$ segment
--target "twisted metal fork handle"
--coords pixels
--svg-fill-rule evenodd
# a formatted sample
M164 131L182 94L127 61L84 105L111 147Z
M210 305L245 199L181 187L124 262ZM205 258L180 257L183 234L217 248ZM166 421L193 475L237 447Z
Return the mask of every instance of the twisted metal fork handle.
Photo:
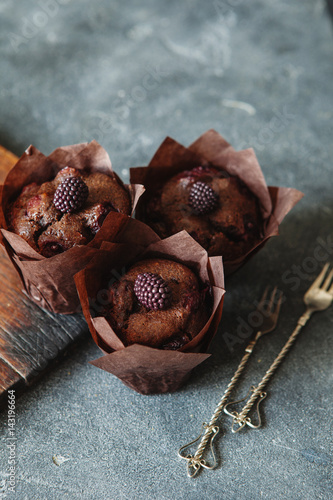
M179 451L178 455L188 461L188 475L191 477L195 476L199 471L201 467L210 468L214 468L216 465L216 461L213 453L214 461L213 466L208 466L202 458L206 448L212 437L214 438L219 431L219 427L215 425L231 393L242 373L248 360L252 353L254 346L262 335L262 332L259 331L247 347L240 363L225 391L210 420L209 424L205 425L205 430L197 450L194 455L183 456L180 452L191 444L193 444L193 441L182 447ZM191 472L191 468L194 470Z
M309 307L299 319L296 327L280 352L273 362L256 388L254 389L252 394L248 401L240 413L235 414L233 423L239 424L242 428L246 424L252 427L258 427L261 425L256 426L252 424L250 419L247 418L248 414L258 398L259 397L265 397L263 390L290 349L300 331L310 318L314 310ZM238 429L232 428L233 433L241 429Z

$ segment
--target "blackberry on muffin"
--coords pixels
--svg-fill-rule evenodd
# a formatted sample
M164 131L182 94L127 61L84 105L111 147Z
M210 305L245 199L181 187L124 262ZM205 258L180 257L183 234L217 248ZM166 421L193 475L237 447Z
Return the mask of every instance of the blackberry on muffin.
M188 267L180 263L164 258L144 259L136 263L117 281L112 284L109 289L109 303L105 306L104 315L112 328L126 346L136 343L156 348L175 350L180 348L195 337L202 329L208 320L211 309L208 287L201 283L194 272Z
M131 210L131 204L128 192L118 181L116 176L111 176L101 173L89 173L69 167L65 167L58 172L54 179L40 185L32 183L24 187L21 193L10 206L7 215L9 229L20 235L37 251L47 258L63 252L77 245L84 245L90 242L99 230L109 212L114 211L129 215Z
M225 260L233 260L246 254L262 237L262 219L258 199L238 177L230 175L222 169L210 165L206 165L183 171L172 177L156 192L147 199L142 214L142 220L152 227L160 237L165 238L184 229L208 251L209 256L222 255Z

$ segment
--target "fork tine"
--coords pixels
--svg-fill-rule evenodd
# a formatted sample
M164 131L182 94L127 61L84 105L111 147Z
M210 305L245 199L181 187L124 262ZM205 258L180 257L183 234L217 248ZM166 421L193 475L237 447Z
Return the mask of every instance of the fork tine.
M277 286L275 286L273 290L271 295L270 300L267 307L267 312L270 313L272 312L274 301L276 294L277 290Z
M265 289L263 294L257 307L258 307L258 309L262 308L262 307L264 304L265 303L269 288L268 285Z
M321 288L326 291L327 291L330 286L333 276L333 268L328 275L322 287Z
M274 313L275 316L278 317L280 310L281 305L283 296L283 295L282 291L279 296L278 303L277 301L276 307Z
M326 263L322 270L318 276L314 281L310 287L309 287L308 291L318 288L319 288L329 267L329 263Z

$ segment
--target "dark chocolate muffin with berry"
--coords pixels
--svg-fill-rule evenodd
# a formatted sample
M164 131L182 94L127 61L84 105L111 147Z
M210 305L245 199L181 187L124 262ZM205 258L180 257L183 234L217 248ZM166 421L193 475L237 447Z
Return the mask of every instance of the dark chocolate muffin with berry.
M238 177L228 175L226 171L210 166L201 166L184 171L173 177L156 193L146 202L142 219L153 228L158 235L164 238L184 229L205 248L211 256L216 255L222 255L225 261L230 261L244 255L261 239L262 220L258 200Z
M208 288L201 284L193 271L184 265L167 259L158 258L143 260L132 266L120 280L112 284L109 290L109 303L105 308L104 314L113 329L126 346L136 343L156 348L171 349L179 349L197 335L202 329L208 320L211 311L210 296Z
M37 251L46 257L50 257L75 246L88 244L100 229L109 211L115 211L130 215L131 205L129 194L116 178L102 173L89 173L65 166L53 179L40 185L33 183L26 186L18 197L10 206L7 216L9 229L20 235Z

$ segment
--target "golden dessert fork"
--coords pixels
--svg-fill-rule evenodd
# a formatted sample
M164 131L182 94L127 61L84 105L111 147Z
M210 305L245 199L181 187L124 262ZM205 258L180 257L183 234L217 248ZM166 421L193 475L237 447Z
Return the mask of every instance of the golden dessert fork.
M256 333L255 337L248 345L245 350L245 353L239 365L213 414L209 424L203 424L204 430L198 438L183 446L179 450L178 455L187 461L187 472L189 477L194 477L199 471L201 467L208 469L214 469L217 464L216 458L213 449L213 441L219 431L219 427L216 424L224 406L242 373L248 360L251 355L256 344L261 337L265 334L272 331L276 327L283 295L277 291L277 287L274 288L269 299L267 299L268 291L267 286L255 312L262 317L262 322L260 330ZM202 458L207 446L209 442L213 458L213 465L208 465L205 459ZM201 439L197 450L193 456L189 454L185 455L181 454L184 450L197 442Z
M305 294L303 299L306 306L306 310L300 317L294 330L286 343L267 371L265 375L257 386L251 388L252 394L240 413L235 411L231 412L228 409L230 405L241 402L240 401L229 403L224 406L224 412L233 418L232 427L232 432L237 432L247 425L253 428L260 428L261 422L259 412L259 403L268 395L263 390L291 347L301 329L303 328L314 312L326 310L332 304L333 298L333 268L328 274L329 265L328 262ZM258 400L257 407L257 412L259 419L258 424L254 425L248 415L256 400ZM236 423L240 426L235 428Z

